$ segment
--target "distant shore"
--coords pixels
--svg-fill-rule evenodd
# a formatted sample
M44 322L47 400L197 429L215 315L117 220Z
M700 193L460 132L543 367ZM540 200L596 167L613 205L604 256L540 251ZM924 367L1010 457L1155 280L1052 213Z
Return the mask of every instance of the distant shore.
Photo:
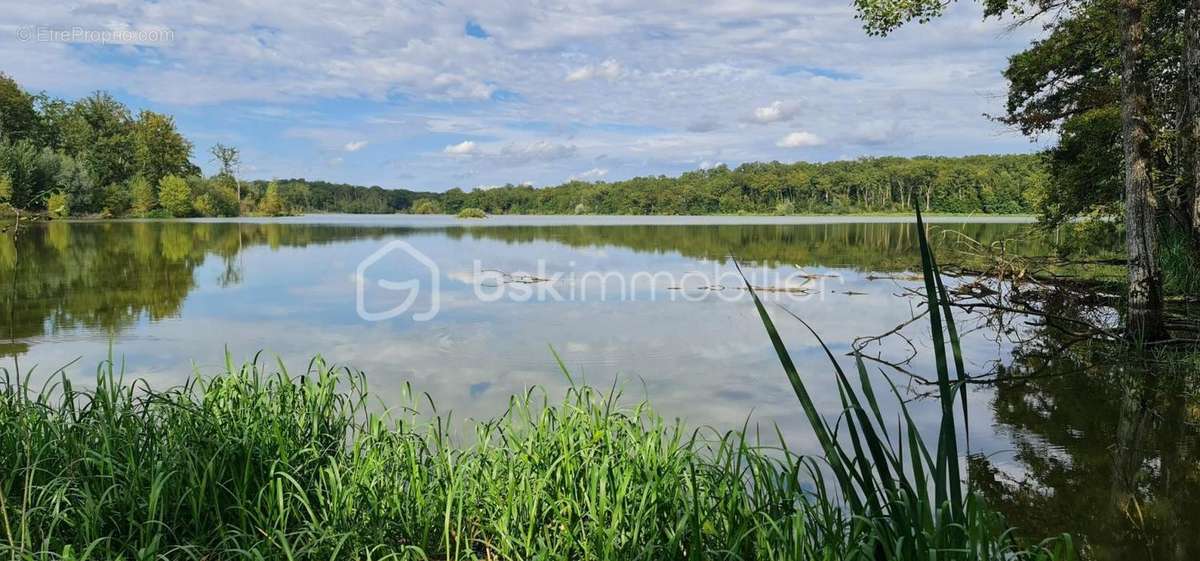
M655 225L807 225L854 223L915 223L915 215L897 213L790 215L597 215L548 214L526 215L519 214L490 215L485 219L461 219L453 215L435 214L357 214L315 213L280 217L254 216L166 219L76 217L61 220L76 222L124 221L168 221L212 223L232 222L253 223L344 224L384 225L395 224L413 227L464 226L476 227L485 226ZM932 213L923 215L928 223L1037 223L1037 217L1027 214L966 214Z

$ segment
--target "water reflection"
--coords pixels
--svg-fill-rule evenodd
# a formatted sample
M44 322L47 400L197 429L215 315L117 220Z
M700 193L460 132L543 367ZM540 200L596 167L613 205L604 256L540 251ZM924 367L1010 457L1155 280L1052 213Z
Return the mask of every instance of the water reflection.
M751 225L515 226L480 228L448 226L418 227L411 225L372 226L310 224L188 222L114 222L92 223L50 222L22 230L20 237L0 236L0 271L5 288L4 309L9 320L5 337L14 347L8 352L25 352L28 338L82 328L115 336L141 318L154 322L177 315L189 293L198 286L193 272L210 257L222 265L216 284L227 288L243 281L242 252L256 248L301 248L313 245L437 233L449 240L497 240L509 245L528 245L548 241L574 248L614 247L638 252L671 253L701 260L725 261L731 254L746 262L847 267L868 271L900 271L917 267L912 227L891 223L792 225ZM958 232L986 242L1014 236L1024 228L1011 224L963 224L937 227L948 232Z
M798 449L813 451L803 420L750 302L715 298L675 300L664 286L627 300L479 301L468 277L476 262L505 271L532 271L539 261L556 271L662 271L678 275L701 269L730 270L729 256L773 270L832 275L835 291L792 304L843 354L855 337L883 332L911 317L913 302L896 296L911 284L899 273L918 268L911 224L693 224L564 224L492 222L484 228L405 218L358 221L339 218L274 222L122 222L41 224L0 240L0 290L5 321L0 353L46 372L80 358L70 374L85 382L110 349L127 360L129 373L161 385L180 382L195 367L204 373L219 370L225 348L239 361L259 350L278 353L289 368L300 372L313 352L366 371L373 388L386 402L407 381L458 416L490 417L504 408L507 396L535 385L559 392L565 384L547 347L555 347L578 378L602 385L618 379L633 397L647 396L662 413L720 429L739 427L748 417L765 428L777 422ZM974 456L968 462L991 502L1032 535L1066 530L1082 536L1093 558L1193 559L1200 551L1200 465L1196 450L1197 407L1195 376L1146 383L1142 367L1059 350L1061 333L1032 331L1025 345L994 341L983 330L966 338L964 352L972 374L1003 367L1001 383L973 387L969 395ZM390 239L405 239L438 261L442 284L442 311L433 322L363 322L355 312L355 265ZM837 415L840 406L823 352L798 324L779 318L780 329L800 369L825 415ZM940 224L940 253L946 262L959 232L985 243L1021 237L1020 251L1043 255L1049 248L1021 224ZM918 424L936 428L938 410L918 403L913 411ZM901 357L908 347L886 340L868 352ZM411 265L388 262L383 272L403 279ZM928 343L919 323L906 333L918 347ZM962 317L964 333L986 320Z
M590 248L600 246L611 246L647 252L671 252L698 259L724 260L732 255L743 261L777 264L817 265L827 267L845 267L868 271L901 271L919 268L915 232L912 226L893 223L787 225L701 225L567 226L539 226L508 228L453 228L447 230L447 236L493 239L514 243L548 240L572 247ZM1029 226L1002 223L935 225L944 244L951 244L963 235L987 244L1004 239L1023 239L1026 251L1043 252L1046 247L1040 238L1030 237Z
M233 224L161 222L124 222L86 223L50 222L23 229L18 233L0 237L0 278L3 288L6 354L26 352L31 341L39 337L60 335L79 328L115 337L141 319L155 322L178 315L185 299L198 285L193 272L210 257L220 261L224 269L218 281L223 287L238 283L242 279L237 255L246 248L265 245L271 248L299 247L348 239L377 238L385 234L383 228L351 230L318 226L286 227L276 224Z
M1087 349L1052 355L1043 354L1046 339L1063 338L1048 332L1014 352L1014 359L993 392L992 410L997 427L1010 435L1013 452L990 459L975 457L969 461L976 482L989 482L982 487L986 497L1020 527L1043 529L1048 533L1071 532L1080 537L1090 559L1195 559L1200 552L1200 405L1197 401L1200 377L1194 369L1171 367L1150 356L1140 361L1122 357L1119 362Z

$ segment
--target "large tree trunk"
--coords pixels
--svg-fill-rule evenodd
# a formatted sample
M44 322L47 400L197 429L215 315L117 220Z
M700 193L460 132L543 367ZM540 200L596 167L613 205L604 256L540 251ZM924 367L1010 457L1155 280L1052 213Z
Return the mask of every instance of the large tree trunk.
M1186 84L1187 109L1184 113L1187 117L1182 134L1187 141L1184 145L1189 153L1183 158L1191 162L1190 177L1184 179L1186 193L1184 198L1190 215L1190 221L1193 240L1200 250L1200 0L1189 0L1185 18L1185 34L1184 77Z
M1152 162L1151 129L1149 122L1149 82L1145 59L1145 27L1140 0L1120 0L1120 16L1122 51L1121 101L1125 175L1125 214L1129 288L1128 293L1127 327L1130 338L1139 343L1163 338L1161 273L1157 264L1158 236L1156 202L1150 171Z

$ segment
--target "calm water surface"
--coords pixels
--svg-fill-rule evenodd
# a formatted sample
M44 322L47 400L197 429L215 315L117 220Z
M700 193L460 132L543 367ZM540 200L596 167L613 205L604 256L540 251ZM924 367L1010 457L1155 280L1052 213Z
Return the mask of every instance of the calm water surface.
M918 302L905 296L918 266L913 225L892 219L838 219L598 217L501 217L466 223L451 218L318 216L262 221L48 223L25 229L18 239L0 238L0 289L4 291L2 365L44 376L67 364L68 375L85 383L109 352L126 362L126 374L168 387L194 372L219 372L226 348L239 361L263 350L299 374L314 354L365 371L374 394L390 404L408 382L458 417L486 418L503 411L509 396L537 385L558 394L566 384L549 349L557 350L574 376L595 385L618 384L630 399L647 398L662 415L721 430L778 424L793 447L815 453L810 434L750 301L740 289L730 256L736 256L758 287L781 289L764 296L804 316L840 356L856 337L882 333L911 317ZM1031 534L1068 531L1078 534L1094 558L1192 558L1200 553L1200 460L1195 441L1200 408L1179 391L1124 382L1114 366L1075 365L1074 374L1004 382L1027 373L1046 373L1044 352L982 328L966 336L964 351L971 374L999 374L1001 382L972 386L969 397L972 457L965 460L991 500ZM1014 248L1037 255L1050 251L1023 219L1003 222L956 219L934 225L941 260L949 261L962 235L984 242L1023 238ZM797 322L775 314L782 334L827 416L838 415L840 406L824 352ZM379 281L421 282L408 312L386 321L365 321L358 308L374 314L404 303L411 292L379 286ZM901 360L912 351L903 338L869 346L870 355ZM435 268L406 251L393 251L360 272L359 264L393 241L404 241ZM913 403L920 423L935 433L938 411L927 399ZM928 329L920 322L902 331L920 351L927 349ZM906 376L892 373L892 381L914 396L929 390ZM930 374L930 357L920 355L910 367L917 374ZM437 282L436 316L416 322L412 314L433 309ZM961 317L964 329L983 326L981 317ZM1130 513L1128 497L1136 497L1141 513ZM1053 364L1056 374L1073 366Z

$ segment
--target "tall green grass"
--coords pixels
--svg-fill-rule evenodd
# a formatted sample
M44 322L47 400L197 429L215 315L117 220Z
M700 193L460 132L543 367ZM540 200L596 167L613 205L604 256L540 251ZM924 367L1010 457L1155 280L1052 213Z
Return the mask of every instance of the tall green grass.
M110 362L101 367L94 390L78 390L66 378L39 390L7 377L0 388L0 559L834 559L864 557L865 529L847 516L820 487L803 486L820 477L815 463L784 451L762 449L739 432L715 435L666 422L645 405L622 406L618 395L577 386L555 404L536 392L512 398L508 411L497 419L476 424L471 445L455 443L445 417L417 415L415 407L371 414L363 375L314 362L304 377L268 373L254 363L162 392L124 381Z
M1162 271L1165 292L1169 295L1195 295L1200 293L1200 265L1197 258L1197 252L1190 234L1177 226L1171 225L1163 228L1160 249L1159 260Z
M922 237L929 304L945 314L930 314L938 346L943 316L954 360L942 349L936 352L943 420L935 449L931 450L901 402L902 430L893 435L861 360L857 361L857 387L829 353L845 413L833 426L819 413L761 301L753 299L824 452L821 457L803 458L781 446L765 447L742 431L689 430L663 420L645 404L625 405L619 394L573 386L559 402L535 390L512 398L505 414L474 425L469 440L455 441L451 417L417 413L419 399L407 390L403 406L382 413L371 407L364 375L313 361L304 375L291 377L281 364L272 373L255 361L237 368L227 359L225 373L161 391L125 378L111 360L99 367L94 388L79 390L65 376L40 389L6 373L0 380L0 559L544 559L551 560L1064 559L1073 554L1069 538L1021 548L1001 518L986 507L961 480L954 416L962 369L957 337L933 259Z

